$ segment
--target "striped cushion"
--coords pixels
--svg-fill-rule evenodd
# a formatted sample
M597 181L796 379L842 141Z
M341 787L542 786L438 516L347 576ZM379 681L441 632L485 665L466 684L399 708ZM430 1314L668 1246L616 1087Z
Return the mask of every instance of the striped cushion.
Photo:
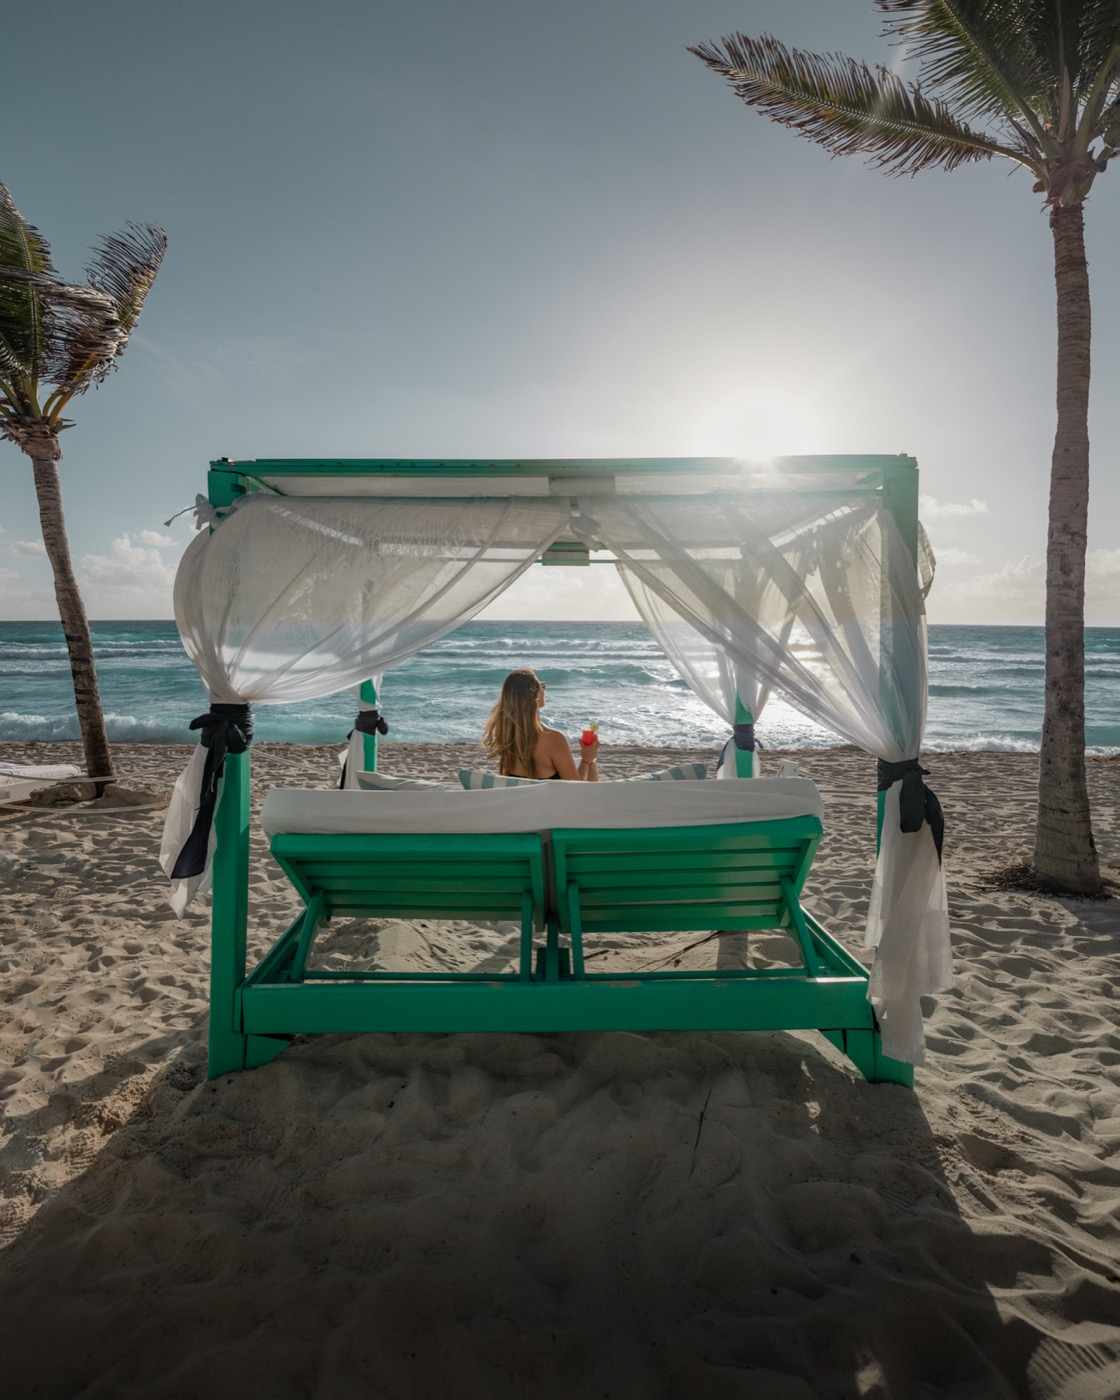
M458 770L459 781L464 789L475 790L511 787L525 785L529 785L545 780L540 780L503 775L485 770L463 768Z
M707 778L706 765L702 763L688 763L636 776L624 781L702 780Z
M374 771L359 771L354 775L359 789L367 791L394 791L404 789L443 789L458 790L454 784L431 780L406 777L397 777Z
M498 788L526 785L548 780L541 780L501 775L487 770L459 769L459 781L466 790ZM632 781L699 780L707 778L706 765L702 763L688 763L617 781Z

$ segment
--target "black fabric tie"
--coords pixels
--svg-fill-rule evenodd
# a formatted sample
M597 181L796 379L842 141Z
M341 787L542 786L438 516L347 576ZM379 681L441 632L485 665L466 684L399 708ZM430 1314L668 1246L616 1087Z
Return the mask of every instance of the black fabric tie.
M940 802L923 780L929 773L916 758L895 763L877 760L877 786L879 791L885 791L898 781L902 783L899 800L900 818L899 826L902 833L918 832L925 821L930 826L940 864L942 856L944 833L944 817Z
M735 723L733 727L733 737L727 741L722 750L717 765L717 770L723 767L732 748L741 751L755 752L764 746L755 738L753 723Z
M378 710L374 708L357 713L354 726L347 736L347 745L355 732L366 735L385 734L389 733L389 726ZM349 760L349 750L344 762L338 788L345 788L348 774Z
M203 772L198 810L193 827L178 856L171 875L171 879L186 879L201 875L205 869L221 778L227 754L239 754L247 751L252 739L252 721L250 705L212 703L210 710L192 721L188 728L201 731L200 742L207 752Z

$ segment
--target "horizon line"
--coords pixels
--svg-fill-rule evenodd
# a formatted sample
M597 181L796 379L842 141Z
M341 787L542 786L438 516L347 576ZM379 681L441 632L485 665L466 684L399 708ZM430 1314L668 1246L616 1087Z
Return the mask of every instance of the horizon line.
M542 617L538 618L476 618L459 625L466 626L476 624L497 625L502 623L565 624L583 623L595 626L605 625L636 626L644 625L640 618L634 620ZM959 627L1025 628L1045 630L1045 620L1032 623L974 622L927 622L928 627L952 626ZM174 626L175 618L154 618L117 617L113 618L88 618L90 626L130 623L148 623ZM63 626L58 618L0 618L0 626L7 623L40 626ZM1084 631L1120 629L1120 621L1112 623L1084 623Z

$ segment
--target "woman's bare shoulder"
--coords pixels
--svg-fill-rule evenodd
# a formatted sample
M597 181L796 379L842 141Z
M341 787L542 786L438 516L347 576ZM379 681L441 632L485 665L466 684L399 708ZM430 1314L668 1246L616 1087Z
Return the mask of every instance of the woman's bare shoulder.
M540 736L543 740L542 749L556 757L557 753L571 753L571 747L566 734L562 734L558 729L545 729Z

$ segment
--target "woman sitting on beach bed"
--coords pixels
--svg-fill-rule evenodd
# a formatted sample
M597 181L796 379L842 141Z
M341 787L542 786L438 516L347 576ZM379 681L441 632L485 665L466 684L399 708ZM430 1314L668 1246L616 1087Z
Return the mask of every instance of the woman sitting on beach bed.
M510 673L503 684L499 700L492 710L483 734L483 745L502 775L541 779L598 781L598 740L581 746L581 760L577 771L568 741L559 731L547 728L541 723L540 710L545 700L545 685L530 668L521 668Z

